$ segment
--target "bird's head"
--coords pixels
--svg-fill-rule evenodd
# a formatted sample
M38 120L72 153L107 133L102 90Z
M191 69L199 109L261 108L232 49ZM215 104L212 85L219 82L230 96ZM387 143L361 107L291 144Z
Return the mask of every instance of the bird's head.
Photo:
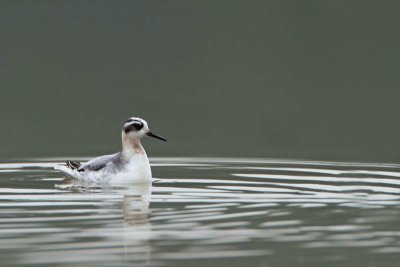
M144 136L148 136L159 139L164 141L168 141L166 139L156 134L155 134L149 130L148 123L144 120L140 118L135 117L131 117L124 123L123 128L122 135L131 139L134 139L139 140Z

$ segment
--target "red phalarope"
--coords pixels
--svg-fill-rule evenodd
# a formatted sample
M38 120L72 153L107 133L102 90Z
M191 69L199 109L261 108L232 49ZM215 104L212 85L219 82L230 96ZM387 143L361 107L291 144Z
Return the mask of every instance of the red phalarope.
M116 184L143 183L151 183L152 175L148 158L140 140L147 135L164 141L168 141L162 137L151 132L146 121L140 118L135 117L131 117L124 123L122 131L122 151L114 154L97 157L85 163L67 160L66 165L56 165L54 168L73 178L86 182L96 182Z

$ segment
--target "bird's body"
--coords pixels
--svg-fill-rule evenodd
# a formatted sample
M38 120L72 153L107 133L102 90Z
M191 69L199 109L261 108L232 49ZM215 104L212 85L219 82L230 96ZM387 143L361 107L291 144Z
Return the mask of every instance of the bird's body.
M114 154L97 157L83 164L75 161L67 161L67 165L58 165L54 167L69 176L87 182L118 184L151 183L152 174L148 158L144 149L140 141L143 136L148 135L166 141L165 139L150 132L146 121L138 118L132 117L124 124L122 134L122 151Z

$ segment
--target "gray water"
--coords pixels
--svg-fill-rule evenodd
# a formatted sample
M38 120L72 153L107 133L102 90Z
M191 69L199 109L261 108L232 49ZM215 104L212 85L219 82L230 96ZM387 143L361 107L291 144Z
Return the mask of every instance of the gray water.
M327 162L269 159L215 158L151 158L154 179L153 187L135 186L123 188L85 187L73 181L64 180L61 174L53 170L52 166L64 159L51 158L0 164L0 266L222 266L397 266L400 259L400 227L398 220L400 213L400 165Z

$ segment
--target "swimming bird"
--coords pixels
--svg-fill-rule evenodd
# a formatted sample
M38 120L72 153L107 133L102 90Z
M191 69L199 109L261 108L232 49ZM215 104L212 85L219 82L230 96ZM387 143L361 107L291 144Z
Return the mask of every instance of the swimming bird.
M147 122L141 118L131 117L124 124L122 128L122 151L114 154L97 157L85 163L70 160L66 161L66 165L57 165L53 168L62 172L70 177L78 179L85 182L95 182L117 184L144 183L151 183L152 174L148 158L140 140L145 136L148 136L162 140L167 141L166 139L150 131Z

